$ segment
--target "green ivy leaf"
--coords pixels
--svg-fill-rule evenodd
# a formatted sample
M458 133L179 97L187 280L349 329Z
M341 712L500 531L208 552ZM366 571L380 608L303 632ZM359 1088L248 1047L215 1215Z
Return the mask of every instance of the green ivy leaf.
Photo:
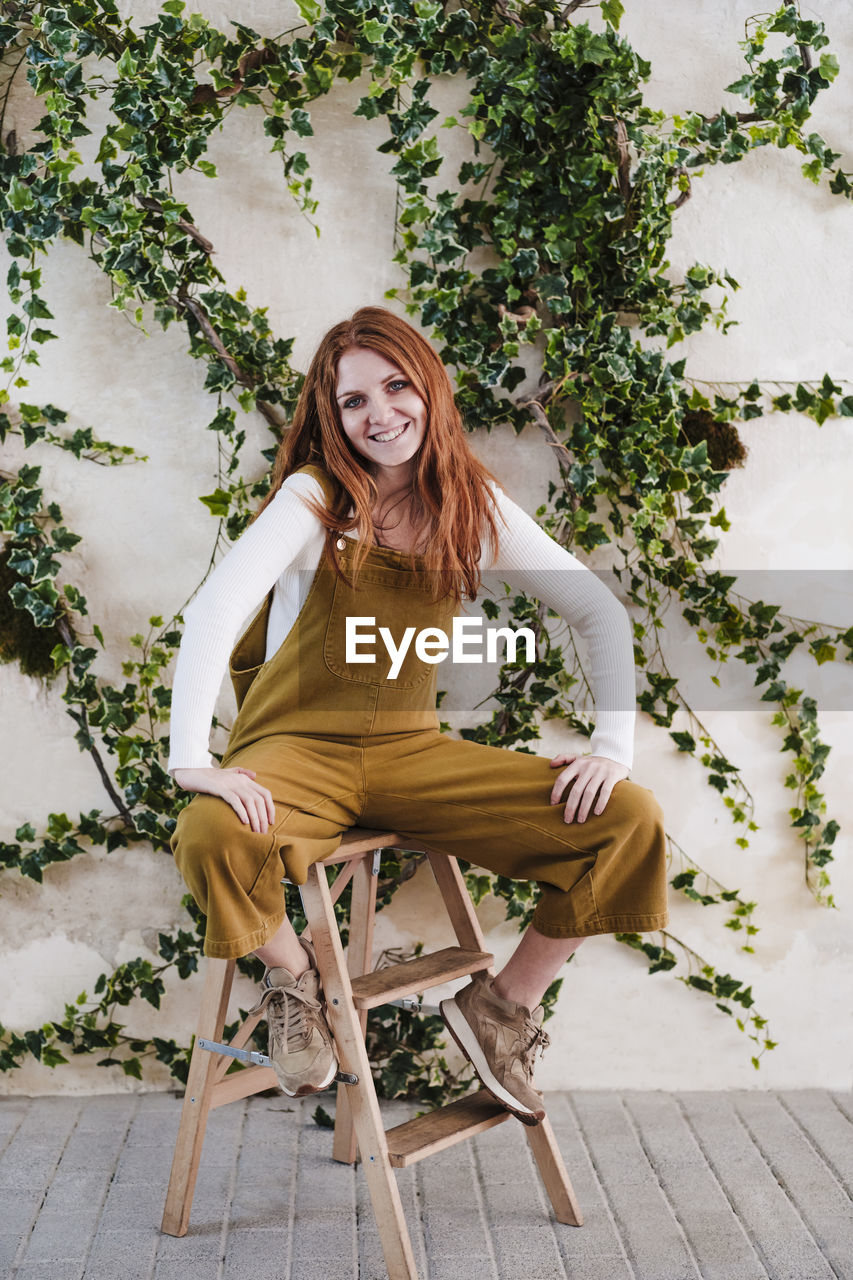
M200 496L199 500L208 507L212 515L219 517L223 517L228 515L230 509L231 499L231 495L218 487L213 493L206 495Z
M322 12L322 6L314 0L296 0L297 7L302 17L306 23L313 24L318 21Z
M620 20L624 13L624 6L620 0L601 0L601 10L603 18L615 29L619 28Z

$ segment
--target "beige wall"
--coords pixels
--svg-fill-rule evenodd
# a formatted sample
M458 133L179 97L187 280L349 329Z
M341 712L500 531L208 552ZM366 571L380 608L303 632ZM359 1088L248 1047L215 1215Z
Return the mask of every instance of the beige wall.
M851 714L840 710L821 713L822 735L833 747L823 780L831 814L843 825L832 872L838 912L819 908L803 885L801 848L785 819L794 794L782 786L790 765L763 704L748 696L740 710L702 710L703 722L745 774L760 827L745 854L733 843L739 832L699 764L675 752L665 732L638 716L634 780L653 789L665 808L668 830L694 859L759 906L755 956L742 955L720 912L672 895L672 930L719 967L747 980L779 1046L753 1071L749 1043L712 1005L663 973L649 978L640 957L606 935L585 941L569 969L537 1080L542 1087L851 1086L853 951L850 926ZM112 470L77 462L39 445L25 459L41 465L44 488L83 540L66 559L66 579L80 585L109 643L102 676L119 682L127 636L145 628L148 614L177 611L202 577L216 527L195 496L211 490L217 458L202 364L190 361L180 325L162 333L147 307L149 338L108 307L111 288L75 245L60 242L45 262L46 293L62 341L45 347L23 398L62 405L70 423L148 453L149 462ZM316 137L311 147L322 239L292 206L254 111L234 110L209 150L221 180L175 174L175 188L211 241L229 288L245 287L250 303L267 307L275 333L295 336L294 365L303 369L327 325L401 281L391 262L395 194L386 159L373 150L385 135L383 122L350 119L362 88L345 86L312 109ZM694 196L679 213L670 258L676 276L695 259L729 270L742 286L729 305L739 325L725 338L712 330L684 344L693 377L730 380L853 376L846 300L851 296L850 205L801 179L797 154L766 149L737 166L720 166L694 182ZM0 901L0 1023L24 1029L54 1016L104 969L146 951L150 931L180 924L182 884L168 857L140 846L106 855L100 850L46 870L44 886L4 873ZM778 415L743 425L750 461L725 486L724 501L733 528L722 539L715 564L726 570L848 568L853 520L847 480L853 466L853 420L838 418L819 428L805 418ZM110 808L89 757L79 752L59 693L5 665L0 671L5 726L3 839L27 819L39 827L48 812ZM622 31L655 65L647 101L669 111L717 108L722 86L742 74L736 42L753 7L742 0L673 6L654 1L627 13ZM552 458L533 427L518 439L507 430L475 441L476 447L529 510L540 502ZM148 1069L143 1087L91 1057L52 1072L33 1063L0 1079L0 1091L31 1093L169 1087L165 1069ZM826 20L842 75L819 102L812 126L839 152L848 144L853 56L843 0L822 0L808 11ZM440 942L429 907L434 890L420 874L378 919L377 947ZM190 1038L199 987L196 979L171 982L160 1014L142 1003L127 1016L134 1032ZM479 911L499 961L511 951L517 935L489 900ZM263 33L282 30L281 6L252 0L239 18ZM19 87L5 124L20 129L40 116ZM451 112L464 101L464 86L440 82L433 91L436 104ZM538 750L547 755L574 744L572 735L549 724ZM256 414L245 423L255 451L270 441ZM197 7L225 29L231 9L208 2ZM218 710L227 721L234 706L226 679ZM156 11L149 2L133 6L139 24ZM842 601L826 620L849 625ZM98 133L81 141L84 157L93 155ZM13 442L6 467L25 457ZM692 653L689 669L709 673Z

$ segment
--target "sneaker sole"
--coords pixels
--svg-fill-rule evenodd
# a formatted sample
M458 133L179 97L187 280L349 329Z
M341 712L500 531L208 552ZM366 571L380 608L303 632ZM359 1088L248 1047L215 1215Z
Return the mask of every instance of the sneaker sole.
M544 1107L539 1115L523 1104L503 1087L493 1074L470 1025L453 997L439 1002L439 1011L454 1040L471 1063L480 1079L490 1094L502 1105L525 1124L532 1126L539 1125L545 1116Z
M282 1081L277 1072L276 1075L280 1089L287 1095L293 1097L300 1097L326 1090L334 1080L339 1068L338 1062L334 1061L327 1077L322 1083L315 1085L306 1084L300 1085L295 1091L287 1087Z

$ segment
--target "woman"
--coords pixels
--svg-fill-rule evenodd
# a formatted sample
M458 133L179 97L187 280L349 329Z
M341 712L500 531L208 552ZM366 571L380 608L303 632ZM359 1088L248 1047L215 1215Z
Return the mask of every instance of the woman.
M169 770L181 788L198 793L179 815L171 843L177 864L207 921L205 955L232 958L254 952L267 966L258 1007L267 1011L271 1057L282 1089L295 1097L327 1087L338 1070L312 946L298 937L286 917L282 877L304 884L309 864L334 852L344 831L355 825L395 831L514 879L535 880L542 889L532 921L507 965L493 978L480 974L440 1007L447 1026L489 1091L526 1124L543 1119L542 1095L533 1087L533 1055L547 1045L541 997L571 953L591 933L659 930L666 922L665 845L660 807L650 791L630 781L635 701L632 635L627 611L597 578L514 504L468 446L447 373L433 348L416 330L384 308L366 306L325 334L311 363L294 416L276 457L270 492L247 528L188 607L173 688ZM486 569L554 609L587 638L597 714L590 755L564 754L552 759L451 738L439 730L436 699L436 632L448 634L464 593L474 600ZM239 710L219 768L207 748L214 705L228 655ZM387 654L364 643L372 633L402 656L392 677ZM231 652L240 624L263 598L263 607ZM352 648L353 629L361 627L361 648ZM403 645L425 630L427 642Z

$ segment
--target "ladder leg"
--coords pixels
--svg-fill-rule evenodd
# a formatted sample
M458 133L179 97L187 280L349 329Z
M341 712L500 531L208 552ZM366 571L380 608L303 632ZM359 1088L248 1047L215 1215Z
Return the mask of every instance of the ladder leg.
M474 906L455 857L437 852L429 851L428 858L460 947L486 952L484 937L475 912Z
M216 1055L200 1048L197 1041L202 1038L219 1041L222 1036L235 969L235 961L209 958L205 959L206 971L195 1045L193 1050L161 1227L161 1232L175 1236L184 1236L187 1230L210 1105L217 1063Z
M583 1215L577 1200L551 1126L547 1117L537 1126L523 1125L524 1130L558 1221L575 1226L583 1225Z
M358 1084L350 1086L349 1100L359 1149L390 1280L418 1280L414 1257L395 1176L389 1160L387 1142L358 1015L352 1000L352 992L324 867L315 863L309 868L306 884L299 886L305 913L311 932L326 998L329 1021L335 1037L341 1068L358 1076Z
M538 1126L523 1126L558 1221L577 1226L583 1225L583 1217L547 1116ZM429 851L428 858L458 939L461 946L485 950L485 942L475 911L456 858Z
M347 968L351 978L368 973L372 967L373 939L380 850L364 855L356 867L353 876L347 956ZM348 1094L351 1085L338 1084L333 1147L333 1158L337 1161L352 1164L356 1160L357 1144ZM368 1010L358 1010L358 1016L362 1037L365 1033Z

